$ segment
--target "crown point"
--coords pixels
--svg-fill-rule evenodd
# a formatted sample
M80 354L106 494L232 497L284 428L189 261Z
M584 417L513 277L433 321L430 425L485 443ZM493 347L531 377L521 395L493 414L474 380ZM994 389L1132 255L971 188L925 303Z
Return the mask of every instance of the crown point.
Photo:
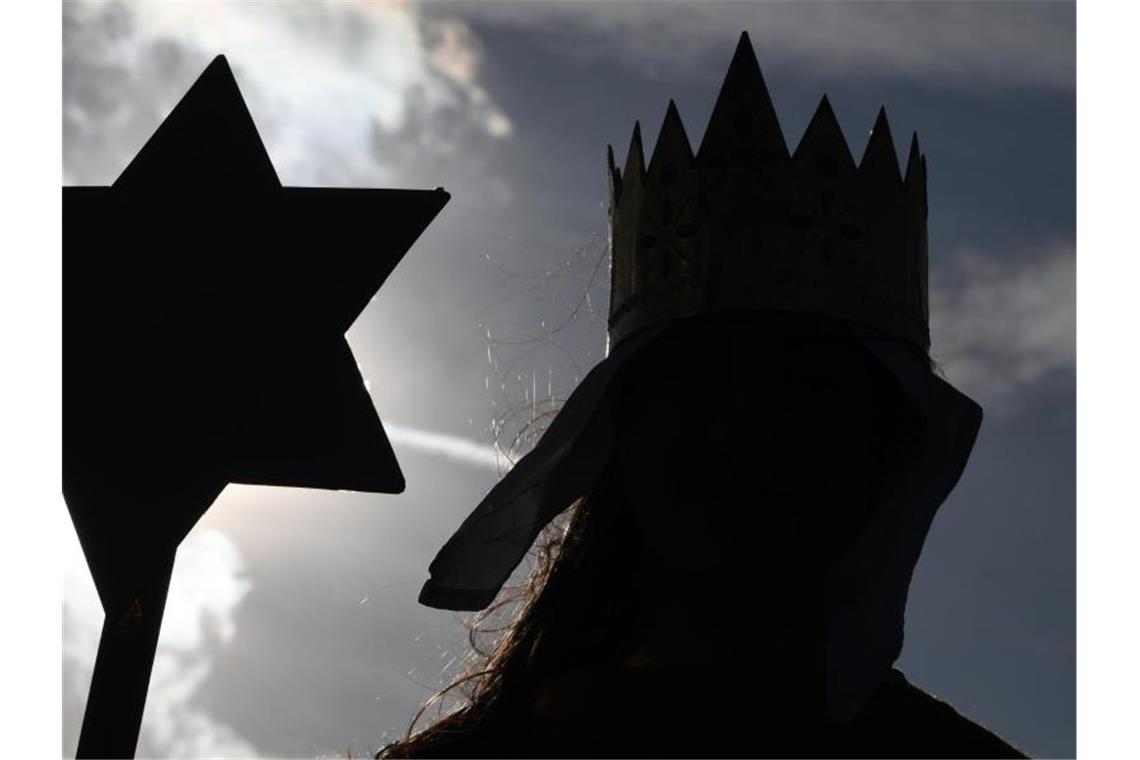
M875 119L871 132L871 139L874 140L876 135L884 136L891 137L889 122L885 107L880 106ZM891 144L893 149L893 139L891 139Z
M677 162L688 164L693 161L694 157L684 126L675 102L671 99L668 106L646 174L651 175L664 170L666 164L672 165L674 170L680 167Z
M657 144L660 145L666 136L673 137L679 137L685 148L689 148L689 137L685 133L685 124L681 119L681 113L677 108L677 104L671 97L669 100L669 106L665 111L665 120L661 125L661 132L657 139ZM690 148L688 152L691 157L694 152Z
M881 107L877 117L859 167L859 173L864 182L879 187L885 185L898 189L901 185L902 179L885 109Z
M810 160L818 174L832 179L855 173L856 169L849 147L826 93L822 98L793 156L794 161Z
M685 145L689 144L687 138L679 111L674 100L670 99L658 139L659 144L661 141L661 137L667 131L673 132L678 130L681 135L685 137Z
M742 31L730 65L730 71L733 66L738 66L740 62L755 61L756 57L750 37L747 31Z
M698 152L702 160L713 166L725 165L743 157L749 157L752 168L768 167L788 159L788 151L781 128L748 33L743 31L723 82Z
M912 133L912 139L910 145L906 170L906 182L909 188L917 181L917 174L919 173L921 156L917 134L916 131Z
M645 169L644 154L639 120L635 121L628 154L622 174L623 185L628 184L636 187L644 179Z
M827 94L823 94L818 104L812 119L812 123L821 120L823 125L829 128L833 123L837 130L841 132L841 128L839 127L838 118ZM809 123L809 131L813 125Z
M905 187L907 195L920 203L924 208L926 201L926 173L925 158L920 151L917 133L913 133L905 176Z
M612 145L607 144L607 149L606 153L611 205L618 202L620 198L622 186L621 172L615 165L613 150Z

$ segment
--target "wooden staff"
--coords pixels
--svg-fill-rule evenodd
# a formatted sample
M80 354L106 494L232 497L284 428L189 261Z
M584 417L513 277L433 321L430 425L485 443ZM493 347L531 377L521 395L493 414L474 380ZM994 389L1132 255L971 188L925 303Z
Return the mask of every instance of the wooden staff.
M96 758L129 758L134 757L174 561L173 555L158 568L120 616L113 618L107 615L103 626L76 755L77 760Z

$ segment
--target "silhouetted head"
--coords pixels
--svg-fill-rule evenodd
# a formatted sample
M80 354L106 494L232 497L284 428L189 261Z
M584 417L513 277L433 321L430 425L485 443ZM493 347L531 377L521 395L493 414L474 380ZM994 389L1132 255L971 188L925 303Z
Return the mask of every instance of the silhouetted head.
M722 585L728 572L749 581L785 582L822 570L852 540L868 517L889 455L888 444L901 433L906 411L901 391L889 373L842 321L812 314L754 311L719 314L681 320L638 355L627 369L618 401L619 457L624 499L646 541L646 552L673 576L714 579Z
M753 311L706 315L680 320L627 363L606 400L617 426L617 452L593 488L574 503L537 543L534 570L521 586L506 590L490 611L513 608L513 615L489 648L482 649L477 621L471 642L485 658L449 689L464 683L469 689L468 704L410 739L387 748L387 757L414 756L451 740L459 753L501 752L514 741L544 683L576 668L625 665L659 619L659 606L756 604L818 580L867 522L893 452L906 444L916 419L895 381L842 320L806 313Z

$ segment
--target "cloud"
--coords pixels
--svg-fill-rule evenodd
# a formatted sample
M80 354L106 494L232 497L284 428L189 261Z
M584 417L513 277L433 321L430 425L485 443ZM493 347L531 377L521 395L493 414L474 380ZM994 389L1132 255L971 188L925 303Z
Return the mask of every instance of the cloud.
M480 115L484 127L489 134L496 137L508 137L513 129L510 120L501 112L489 106L491 101L487 93L478 83L478 71L482 56L480 45L467 23L455 18L446 17L429 23L427 28L434 41L428 55L428 61L435 69L461 87L468 95L471 104L482 109Z
M511 122L479 82L482 48L462 20L423 17L415 4L334 1L301 3L193 2L132 3L94 2L64 3L64 150L65 182L109 184L215 54L226 54L283 183L301 185L384 185L402 168L375 160L375 142L403 135L414 124L419 150L454 146L456 132L497 140L511 135Z
M1075 13L1072 3L801 3L621 2L597 3L552 1L521 3L450 3L436 8L492 23L541 30L564 55L580 58L610 58L650 75L672 78L721 70L741 30L748 30L763 64L778 60L837 77L860 79L872 75L973 87L980 85L1031 86L1072 90L1075 86Z
M243 560L235 544L221 531L192 532L178 550L153 667L137 752L138 756L177 757L257 757L257 749L231 727L196 704L195 698L212 669L215 649L227 646L236 633L235 614L252 585L243 575ZM64 682L66 703L83 706L86 701L104 615L76 536L69 530L65 571L64 616ZM64 721L77 729L82 719L78 715Z
M1054 241L1033 252L1033 256L1010 260L963 247L953 254L948 270L932 277L930 303L933 352L952 382L974 398L996 401L995 411L1008 414L1014 407L1014 394L1059 369L1076 367L1076 249L1071 241ZM935 279L942 279L946 284L933 285Z

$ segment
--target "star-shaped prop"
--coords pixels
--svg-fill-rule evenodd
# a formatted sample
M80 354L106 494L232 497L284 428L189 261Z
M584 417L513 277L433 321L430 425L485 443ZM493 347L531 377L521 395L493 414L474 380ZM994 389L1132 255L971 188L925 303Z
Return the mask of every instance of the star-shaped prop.
M399 493L405 481L345 339L346 331L405 253L450 197L443 191L282 187L224 57L216 57L111 187L64 187L63 200L63 491L106 616L79 746L79 757L133 755L168 583L177 545L229 482Z

